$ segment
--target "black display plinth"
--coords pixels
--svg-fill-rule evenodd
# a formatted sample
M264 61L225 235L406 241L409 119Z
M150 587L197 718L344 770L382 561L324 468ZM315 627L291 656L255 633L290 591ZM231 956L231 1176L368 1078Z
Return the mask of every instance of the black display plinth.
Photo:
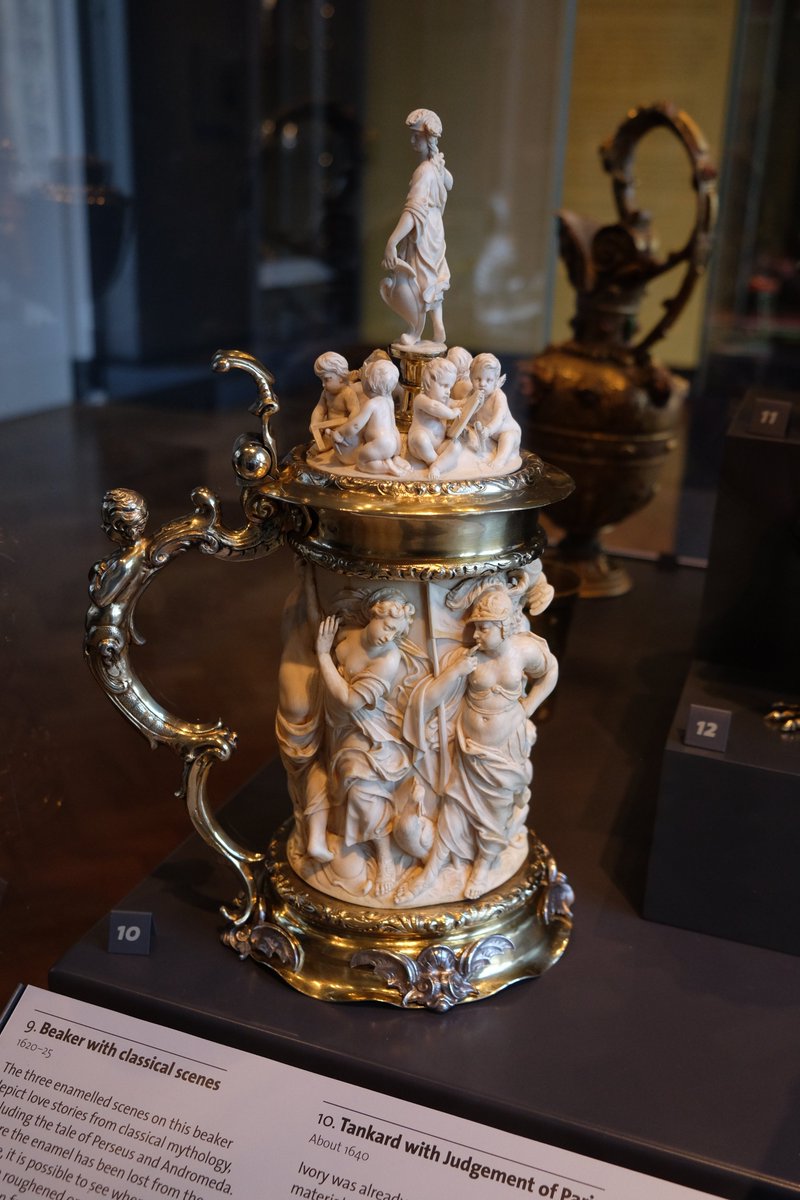
M727 667L733 679L744 673L776 688L798 688L800 681L800 395L785 393L773 402L759 389L751 389L734 416L726 435L698 633L697 655L700 659ZM787 425L762 422L764 416L785 419ZM780 436L764 433L774 427Z
M800 402L796 396L771 397L753 388L742 403L727 432L698 635L699 660L689 672L665 750L644 911L651 919L800 955L800 876L797 869L797 848L800 843L800 739L786 739L763 721L776 701L795 702L800 681L800 555L798 551L798 512L800 508ZM729 714L730 731L724 747L704 749L696 728L697 718L707 731L709 714L698 711L692 719L693 746L685 743L691 704Z
M665 751L657 816L650 859L644 913L647 918L800 955L800 874L797 863L800 840L800 738L785 738L764 723L764 716L776 698L775 693L747 682L726 669L695 661L688 676ZM683 737L691 704L731 711L731 727L724 753L684 745Z
M238 959L217 941L219 901L231 898L233 879L194 836L119 905L155 912L154 952L145 959L106 953L107 922L102 921L52 969L51 986L62 992L640 1170L738 1200L800 1195L796 1112L800 1098L800 959L643 920L638 915L661 750L687 666L702 574L632 563L636 588L622 599L579 605L572 626L554 718L540 727L535 759L533 808L536 826L575 888L575 930L564 960L544 976L443 1016L368 1005L327 1005L295 993L265 969ZM270 767L243 790L226 812L228 825L241 839L264 839L288 806L279 768Z

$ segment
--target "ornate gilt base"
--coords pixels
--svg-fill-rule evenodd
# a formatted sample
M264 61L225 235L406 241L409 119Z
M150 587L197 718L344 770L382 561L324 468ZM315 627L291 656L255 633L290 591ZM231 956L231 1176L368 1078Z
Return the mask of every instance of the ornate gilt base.
M455 1005L485 998L518 981L540 975L562 957L572 928L572 890L545 846L532 835L527 862L507 883L477 900L438 906L383 910L339 902L307 885L288 865L286 847L289 826L284 826L273 840L266 858L267 885L266 920L225 930L221 939L244 959L248 957L276 972L295 989L314 998L331 1001L375 1001L392 1005L446 1011Z

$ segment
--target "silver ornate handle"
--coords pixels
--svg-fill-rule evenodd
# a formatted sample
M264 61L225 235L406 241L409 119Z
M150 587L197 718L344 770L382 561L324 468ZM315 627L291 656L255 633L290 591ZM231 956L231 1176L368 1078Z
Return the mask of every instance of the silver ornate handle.
M207 805L206 775L215 761L228 759L236 746L236 733L220 721L210 724L188 722L169 712L153 698L139 678L131 661L131 647L142 642L133 621L137 602L154 577L178 555L196 546L202 553L239 561L271 554L283 543L286 531L293 523L291 509L260 494L257 484L277 474L277 452L268 421L278 409L271 376L256 359L242 351L220 352L214 357L214 369L224 371L236 366L256 377L260 398L252 410L262 419L261 435L243 434L234 446L234 469L244 487L242 502L247 524L238 529L229 529L221 521L218 498L205 487L192 492L193 512L166 524L149 537L144 532L148 514L147 504L139 493L121 488L107 492L102 505L102 528L118 548L107 558L96 563L90 573L90 605L86 617L85 652L91 671L109 698L154 747L164 744L176 751L184 760L183 779L177 795L185 797L189 819L202 838L234 867L245 890L223 914L238 926L264 913L257 872L264 854L251 852L229 837Z

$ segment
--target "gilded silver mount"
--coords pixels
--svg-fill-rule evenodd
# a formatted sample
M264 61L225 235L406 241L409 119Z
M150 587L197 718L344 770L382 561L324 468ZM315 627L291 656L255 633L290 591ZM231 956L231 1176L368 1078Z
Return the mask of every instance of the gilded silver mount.
M546 847L532 836L527 862L506 884L474 901L444 905L389 910L342 903L310 887L291 870L286 853L290 824L278 831L268 850L265 866L266 920L230 926L221 939L242 958L249 957L274 971L293 987L314 998L331 1001L370 1000L396 1006L446 1012L455 1005L484 998L524 979L539 976L562 956L571 932L573 892Z

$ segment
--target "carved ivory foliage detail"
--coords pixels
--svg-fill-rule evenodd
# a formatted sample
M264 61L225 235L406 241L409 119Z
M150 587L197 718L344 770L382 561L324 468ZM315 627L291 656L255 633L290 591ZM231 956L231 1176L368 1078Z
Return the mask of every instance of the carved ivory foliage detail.
M544 640L530 632L528 615L542 611L553 596L539 562L461 582L413 582L343 587L339 578L298 559L299 581L285 605L277 733L296 819L287 851L293 870L320 892L351 903L392 908L476 899L507 881L526 860L531 774L530 752L536 736L532 715L556 684L557 665Z

